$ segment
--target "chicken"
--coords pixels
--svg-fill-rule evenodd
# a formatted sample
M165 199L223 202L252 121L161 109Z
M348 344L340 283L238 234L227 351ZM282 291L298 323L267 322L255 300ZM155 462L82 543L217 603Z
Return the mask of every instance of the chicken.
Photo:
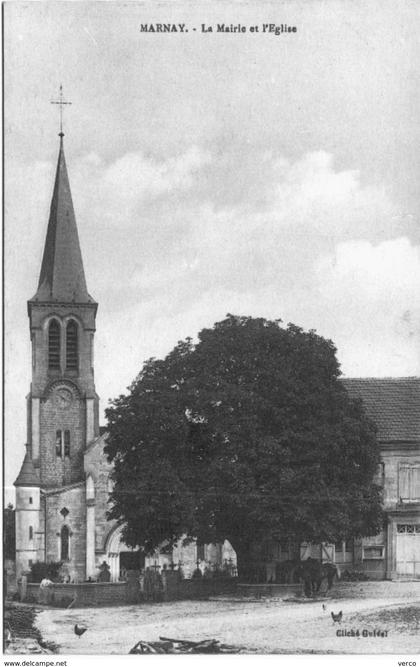
M324 602L322 605L323 612L326 612L327 610L327 606Z
M87 628L85 626L79 625L76 623L74 627L74 632L79 638L80 640L81 635L82 635L86 632Z
M339 622L337 623L341 623L343 615L343 613L341 610L338 614L334 614L334 612L331 612L331 615L334 623Z

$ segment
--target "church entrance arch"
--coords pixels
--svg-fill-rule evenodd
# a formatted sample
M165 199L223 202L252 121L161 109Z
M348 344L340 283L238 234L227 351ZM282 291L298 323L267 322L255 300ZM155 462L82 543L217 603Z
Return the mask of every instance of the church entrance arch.
M107 562L110 568L111 578L111 582L116 582L120 580L122 572L126 570L141 570L144 566L144 555L138 550L127 546L122 539L122 526L116 526L110 533L106 541L105 550Z

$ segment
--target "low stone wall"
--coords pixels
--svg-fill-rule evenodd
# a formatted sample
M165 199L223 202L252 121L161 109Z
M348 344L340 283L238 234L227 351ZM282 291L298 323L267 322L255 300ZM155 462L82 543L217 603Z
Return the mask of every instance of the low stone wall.
M212 596L234 594L237 590L237 581L233 578L220 579L216 578L212 579L207 579L203 578L198 580L192 579L186 579L179 582L174 586L171 586L170 581L167 580L164 593L166 600L195 599L206 599Z
M162 576L160 587L153 591L144 592L138 578L131 578L127 581L114 583L102 583L98 582L71 584L57 583L41 589L39 583L26 583L26 591L20 586L21 599L51 606L66 607L70 605L74 607L91 606L104 606L192 599L206 599L212 596L235 593L237 584L235 579L191 579L179 580L176 572L164 572Z
M34 599L37 603L55 606L66 607L71 604L72 607L89 606L103 606L127 604L134 603L139 601L139 587L138 583L132 584L128 582L106 583L94 582L96 583L63 584L54 584L48 588L41 589L39 584L31 583L27 583L26 600Z
M285 598L303 595L303 584L249 584L243 583L237 585L237 590L239 594L245 597L252 597L256 598L263 597L276 597Z
M144 601L162 601L207 599L212 596L216 596L222 594L233 594L236 590L237 582L236 578L225 577L205 578L179 579L179 573L176 571L164 570L160 575L147 578L147 574L140 577L141 596Z

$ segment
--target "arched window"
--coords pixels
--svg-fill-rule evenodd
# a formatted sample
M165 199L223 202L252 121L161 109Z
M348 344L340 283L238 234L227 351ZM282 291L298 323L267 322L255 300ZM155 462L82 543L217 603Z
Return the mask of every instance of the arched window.
M70 457L70 431L65 429L64 434L64 456L66 457Z
M62 456L62 431L57 429L56 434L56 441L55 445L56 451L56 456L61 458Z
M29 526L29 540L32 540L33 538L33 527L31 526Z
M64 561L69 559L69 528L65 525L64 525L61 530L61 553L60 557L61 561Z
M67 325L66 332L66 368L72 370L77 370L78 366L78 325L74 320L70 320Z
M53 319L49 325L48 334L48 365L49 369L60 369L60 326L57 320Z
M70 457L70 445L71 443L70 430L56 430L56 446L55 444L56 451L56 456L62 458L64 453L64 457Z

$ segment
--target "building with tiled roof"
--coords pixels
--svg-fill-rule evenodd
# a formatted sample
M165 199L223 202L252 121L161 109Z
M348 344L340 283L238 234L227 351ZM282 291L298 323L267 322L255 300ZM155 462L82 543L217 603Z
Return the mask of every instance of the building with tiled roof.
M368 377L366 378L343 378L342 382L349 394L353 398L361 398L367 412L378 428L378 437L381 443L390 442L420 442L420 377L380 378Z
M378 535L355 543L351 563L346 564L356 569L360 568L372 577L388 578L403 577L420 578L420 377L389 378L343 378L342 382L351 397L361 399L368 415L375 423L381 452L381 462L377 480L383 487L384 508L386 513L386 524L383 531Z

